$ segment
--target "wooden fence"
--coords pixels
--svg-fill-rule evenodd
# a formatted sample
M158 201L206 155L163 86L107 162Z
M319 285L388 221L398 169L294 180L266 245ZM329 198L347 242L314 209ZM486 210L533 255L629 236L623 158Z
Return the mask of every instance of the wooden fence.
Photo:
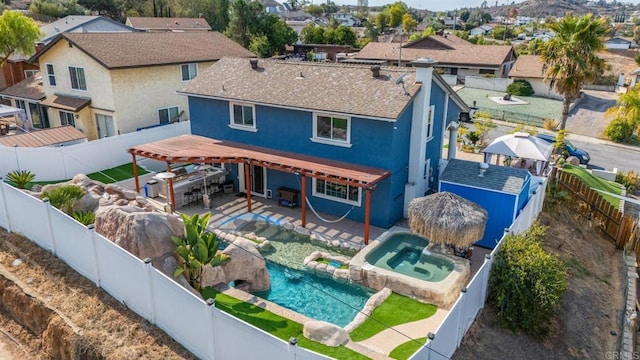
M622 211L615 207L602 196L602 194L594 190L574 175L561 171L554 171L551 175L555 180L556 185L568 191L576 202L576 210L586 217L592 220L594 227L601 235L614 243L617 249L625 249L635 252L637 256L640 255L640 237L637 218L630 215L625 215Z

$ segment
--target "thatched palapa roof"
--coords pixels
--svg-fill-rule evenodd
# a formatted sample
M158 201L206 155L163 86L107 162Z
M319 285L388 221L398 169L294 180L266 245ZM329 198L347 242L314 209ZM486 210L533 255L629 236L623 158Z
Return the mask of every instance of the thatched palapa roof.
M457 247L467 247L483 238L487 217L487 211L478 205L453 193L445 192L440 192L424 197L416 198L409 203L408 212L409 224L411 231L429 239L430 244L443 244L448 243Z

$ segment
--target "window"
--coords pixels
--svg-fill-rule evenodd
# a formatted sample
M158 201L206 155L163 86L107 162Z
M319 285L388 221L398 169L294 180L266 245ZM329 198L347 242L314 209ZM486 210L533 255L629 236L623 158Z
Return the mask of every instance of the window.
M46 64L46 68L49 84L51 86L56 86L56 79L53 64Z
M38 71L39 70L24 70L25 78L33 77Z
M253 105L237 104L231 104L231 122L230 126L236 128L249 128L256 129L255 118L255 114Z
M338 144L350 144L350 118L345 118L335 117L327 115L315 115L314 118L313 140L325 143Z
M181 67L182 81L187 81L192 79L196 77L197 75L197 64L193 63L189 63L191 64L182 64Z
M26 105L24 100L15 100L16 107L22 109L26 111L27 110Z
M160 109L158 111L159 118L160 124L166 124L170 123L172 119L176 119L178 117L179 113L179 108L178 106L175 106L171 107Z
M75 127L75 117L73 113L64 111L59 111L59 115L61 126L63 126L70 125Z
M349 185L339 184L324 180L314 178L313 195L316 196L326 198L332 200L360 206L360 188Z
M479 74L488 74L495 75L495 70L487 69L479 69Z
M433 128L435 109L435 105L430 105L429 110L426 121L427 123L426 135L426 139L429 140L433 138Z
M86 91L87 89L86 81L85 77L84 68L76 67L69 67L69 71L72 89Z

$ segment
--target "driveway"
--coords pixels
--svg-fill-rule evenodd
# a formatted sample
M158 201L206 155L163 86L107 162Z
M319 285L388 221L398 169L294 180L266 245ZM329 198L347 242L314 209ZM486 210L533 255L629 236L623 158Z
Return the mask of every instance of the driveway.
M611 119L604 115L608 108L615 106L619 94L612 92L585 90L583 99L570 111L566 126L566 130L570 133L596 138L600 138Z

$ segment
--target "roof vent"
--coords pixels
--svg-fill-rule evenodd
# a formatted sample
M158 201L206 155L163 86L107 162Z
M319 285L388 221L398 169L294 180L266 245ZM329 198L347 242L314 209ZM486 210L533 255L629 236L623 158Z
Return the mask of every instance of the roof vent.
M374 78L379 78L380 76L380 66L378 65L372 65L370 69Z
M250 60L250 64L252 69L256 70L258 66L258 59L256 58L251 58Z
M489 168L489 165L490 164L482 162L484 163L479 163L479 172L478 176L483 178L486 172Z
M54 29L56 32L60 32L60 29L58 27L54 27Z

